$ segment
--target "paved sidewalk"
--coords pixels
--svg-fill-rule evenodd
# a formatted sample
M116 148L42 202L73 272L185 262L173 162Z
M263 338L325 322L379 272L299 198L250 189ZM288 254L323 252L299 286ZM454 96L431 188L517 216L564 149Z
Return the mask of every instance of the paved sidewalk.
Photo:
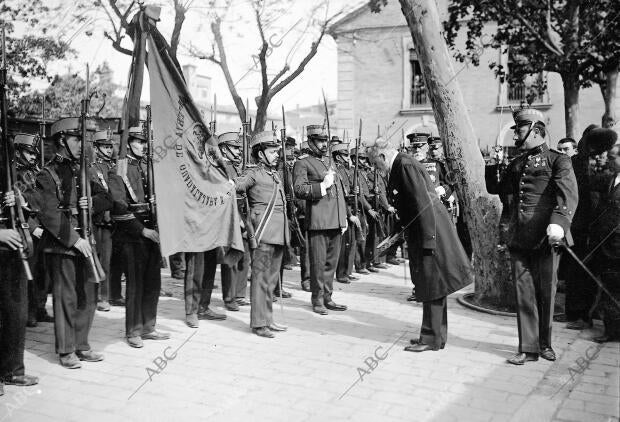
M40 385L31 388L5 387L6 393L0 400L0 421L179 421L183 420L234 421L528 421L618 421L619 397L619 343L599 345L588 340L601 328L580 332L563 329L564 324L554 323L554 346L559 359L554 363L543 360L518 368L504 363L517 346L516 319L474 312L449 299L449 334L446 350L416 354L402 351L409 339L417 337L422 311L421 305L404 301L411 287L404 279L404 264L345 286L335 282L334 301L348 305L349 311L322 316L313 314L309 305L310 294L299 290L299 271L287 271L284 284L295 295L284 302L284 315L278 303L273 305L277 321L289 325L289 331L267 340L249 333L249 307L229 313L226 322L201 321L197 330L185 326L182 281L165 278L165 286L175 297L160 299L158 328L172 333L172 339L164 342L145 341L144 349L132 349L124 342L124 308L114 308L108 313L97 312L90 338L93 349L105 352L105 362L84 364L81 370L68 370L61 368L54 352L53 326L48 323L27 331L26 372L40 377ZM215 306L221 306L221 290L214 291Z

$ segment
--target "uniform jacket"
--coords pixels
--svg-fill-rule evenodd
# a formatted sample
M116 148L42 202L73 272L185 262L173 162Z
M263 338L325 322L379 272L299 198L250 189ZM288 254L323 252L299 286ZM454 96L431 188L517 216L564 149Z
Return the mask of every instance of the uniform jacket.
M325 157L317 157L313 155L309 155L303 158L298 159L294 166L293 176L295 197L306 201L305 224L307 230L331 230L347 227L347 209L345 201L346 189L337 171L335 175L334 183L325 196L321 195L320 184L328 170L328 163Z
M57 156L36 176L36 188L40 201L39 221L45 229L41 239L41 247L44 252L59 253L73 255L77 255L78 251L72 248L81 236L76 229L78 225L77 192L76 186L79 179L79 168L77 164L63 157ZM91 191L93 212L98 213L112 208L112 201L109 193L94 187ZM58 182L54 178L58 176Z
M91 191L96 184L99 189L108 192L110 191L109 186L109 175L115 168L114 162L110 160L104 160L99 158L94 162L90 164L89 171L89 177L91 185ZM110 211L106 211L101 213L97 213L92 216L93 222L95 225L110 226L111 222Z
M600 264L596 266L598 270L613 268L617 271L620 271L620 184L614 186L616 175L607 175L596 178L591 185L593 191L599 192L603 195L595 211L597 218L592 221L589 227L590 240L589 238L590 247L589 250L597 249L595 260Z
M135 243L144 241L142 231L145 227L152 228L150 213L145 194L146 174L142 161L131 157L127 156L127 163L126 180L117 175L114 170L109 173L109 184L111 195L113 199L113 207L111 212L111 216L115 226L114 231L114 235L116 240Z
M40 206L40 199L39 194L35 188L36 186L36 177L40 170L37 166L25 166L18 163L16 164L17 182L15 185L20 190L25 202L23 209L24 214L29 226L30 234L40 225L38 218L38 214Z
M425 169L423 164L407 154L399 153L395 159L390 172L388 187L388 193L399 214L403 227L407 227L406 231L411 263L412 279L415 285L417 300L423 302L437 299L449 295L473 282L471 265L460 242L455 228L451 221L446 209L436 194L434 185Z
M495 165L486 167L487 190L493 194L513 194L513 205L509 218L507 240L509 248L531 250L545 245L546 229L549 224L558 224L563 228L568 245L572 246L572 237L570 231L571 222L578 204L578 195L577 184L569 157L549 148L545 143L513 159L498 180Z
M236 187L237 193L246 193L248 197L250 209L250 216L254 229L257 229L271 199L275 186L277 190L275 205L270 219L264 229L260 242L268 244L281 245L288 245L290 241L290 234L286 217L285 196L284 189L277 170L268 169L264 164L259 164L255 167L251 168L243 175L234 179Z
M444 164L440 161L435 159L428 158L421 161L435 187L439 187L440 186L444 188L446 192L445 196L446 200L452 193L452 189L447 180L447 171Z

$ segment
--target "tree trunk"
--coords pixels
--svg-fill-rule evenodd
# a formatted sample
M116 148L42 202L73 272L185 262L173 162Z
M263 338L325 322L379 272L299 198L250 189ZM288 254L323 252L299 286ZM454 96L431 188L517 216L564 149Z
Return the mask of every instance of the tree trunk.
M606 73L605 83L600 86L605 105L605 112L602 118L602 127L607 128L613 127L617 120L616 113L616 98L618 74L618 68L616 68Z
M561 74L564 90L565 125L566 136L578 140L581 136L581 132L579 118L579 91L578 74L574 73L563 73Z
M269 103L266 102L265 99L259 99L257 106L256 117L254 124L254 134L260 131L264 131L267 123L267 110Z
M514 304L514 291L507 257L504 252L499 252L497 246L499 242L499 220L502 206L497 196L489 195L486 189L484 170L484 161L480 153L475 133L452 64L452 59L442 35L438 11L434 0L400 0L401 8L411 32L433 108L440 135L444 139L448 168L455 174L457 183L457 192L463 203L466 222L470 233L474 252L475 284L476 300L480 302L502 308L512 308Z

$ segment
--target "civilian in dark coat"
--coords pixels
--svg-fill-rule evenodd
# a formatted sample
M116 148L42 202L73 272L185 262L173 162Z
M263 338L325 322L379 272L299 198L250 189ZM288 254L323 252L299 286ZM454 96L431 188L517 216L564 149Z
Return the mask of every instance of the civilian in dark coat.
M435 187L423 165L407 154L399 153L386 141L380 138L371 144L368 153L379 169L389 171L388 192L399 214L401 223L405 229L409 251L411 277L416 287L417 301L423 302L423 320L419 339L411 340L412 345L404 349L408 351L419 352L443 348L447 340L447 296L472 282L472 268L445 207L435 191Z

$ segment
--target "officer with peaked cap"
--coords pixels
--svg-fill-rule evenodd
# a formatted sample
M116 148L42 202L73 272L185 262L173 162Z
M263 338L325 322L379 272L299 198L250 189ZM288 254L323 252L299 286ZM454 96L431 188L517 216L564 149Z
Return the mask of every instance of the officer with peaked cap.
M28 314L27 327L33 327L37 325L37 321L46 322L54 322L53 317L47 313L45 306L49 289L39 255L39 240L43 232L37 217L39 198L35 190L36 176L40 170L38 166L39 148L41 138L37 135L19 133L14 135L14 140L16 163L17 182L15 187L20 190L25 202L25 213L28 217L29 229L32 235L34 252L29 260L34 279L28 283Z
M283 251L290 241L288 223L286 212L286 200L282 182L277 170L280 144L273 131L263 131L255 134L250 143L253 158L259 164L255 167L251 168L243 175L234 179L237 193L247 193L250 207L249 213L255 232L257 247L252 251L251 274L251 329L259 337L274 338L274 331L286 331L287 327L278 324L273 321L273 292L277 284L281 283L280 279Z
M334 167L330 165L331 157L327 157L329 139L322 125L309 125L307 129L308 142L311 153L307 157L300 159L295 163L293 175L294 185L294 191L297 198L306 200L306 223L309 248L310 264L310 275L313 311L321 315L327 315L327 310L342 311L347 310L346 306L337 304L332 300L333 280L340 252L341 238L348 225L345 197L347 193L343 183Z
M507 245L510 253L516 290L519 349L517 354L507 360L509 364L522 365L528 361L536 361L540 357L552 361L557 359L551 343L551 330L557 279L559 256L558 248L553 245L563 243L572 246L572 238L569 230L578 202L577 184L569 157L549 147L546 142L546 129L543 113L531 108L523 108L513 112L515 145L523 152L512 160L498 182L496 165L487 166L487 188L490 194L512 194L515 206L510 210L511 216L508 231Z
M97 246L97 251L100 262L104 270L105 278L99 285L97 309L104 312L110 310L111 291L110 288L110 265L112 253L112 222L109 210L105 212L93 214L94 233ZM114 149L111 131L105 130L94 132L92 140L96 155L94 162L90 164L89 175L91 186L96 185L99 190L109 192L109 174L115 170L115 161L113 158Z
M125 325L127 342L132 348L143 348L143 340L165 340L170 338L169 334L156 330L157 307L161 288L161 258L158 233L154 228L155 226L145 194L146 178L145 157L148 140L141 127L131 127L128 134L127 147L127 165L126 174L122 176L110 173L109 186L114 202L114 206L111 215L114 225L113 242L120 251L126 277L126 318Z
M425 133L420 132L418 133L412 133L407 135L407 139L409 140L411 153L415 159L421 162L429 157L428 156L429 147L428 140L431 134Z
M41 249L45 255L46 272L53 285L53 304L55 324L56 350L59 354L61 366L71 369L82 367L80 361L96 362L103 360L103 355L91 349L88 338L96 307L96 283L87 280L87 258L97 251L92 250L89 242L81 237L78 231L78 208L88 208L88 197L78 198L76 185L79 178L79 161L81 153L80 118L65 118L57 121L52 125L51 132L56 150L56 155L37 176L36 188L41 199L40 204L39 221L45 230L41 238ZM109 193L94 186L91 192L93 211L96 215L112 208L112 202Z

